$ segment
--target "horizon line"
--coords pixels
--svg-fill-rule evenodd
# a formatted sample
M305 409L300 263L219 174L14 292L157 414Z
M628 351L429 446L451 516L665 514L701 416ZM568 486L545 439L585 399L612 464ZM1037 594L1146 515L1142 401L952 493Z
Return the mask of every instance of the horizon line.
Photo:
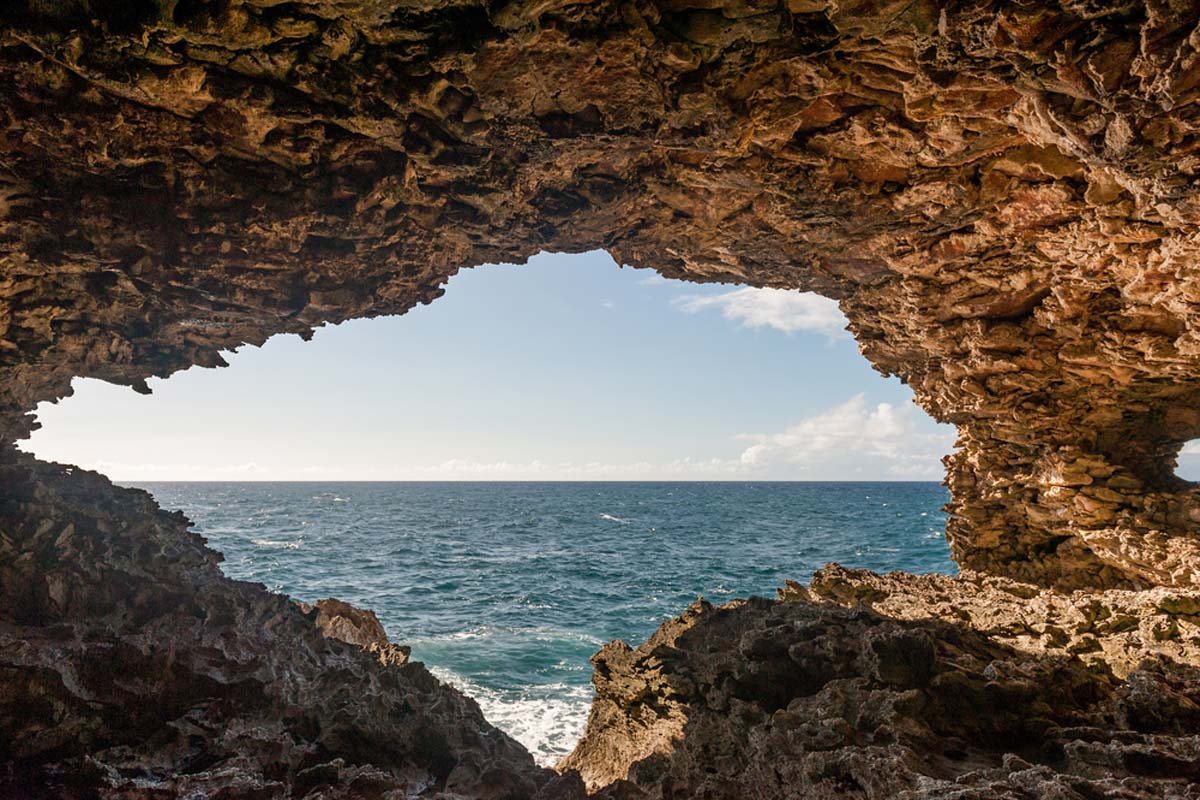
M566 483L612 484L621 483L710 483L733 484L762 484L766 483L789 484L890 483L915 483L943 485L941 481L930 479L766 479L757 480L737 479L275 479L267 478L245 479L225 479L221 478L189 479L170 478L158 479L126 479L104 476L114 483L334 483L385 483L406 484L427 483L450 484L487 484L520 483L533 484Z

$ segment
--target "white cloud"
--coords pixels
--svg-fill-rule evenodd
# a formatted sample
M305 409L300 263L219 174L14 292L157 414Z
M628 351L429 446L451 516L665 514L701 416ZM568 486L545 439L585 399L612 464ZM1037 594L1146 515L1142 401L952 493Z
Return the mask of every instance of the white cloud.
M845 329L847 321L835 301L812 293L779 289L747 287L713 295L683 295L673 302L686 313L696 313L710 309L718 309L726 320L738 322L744 327L755 328L769 327L788 333L803 331L820 333L830 338L843 338L848 335Z
M778 433L741 435L737 438L751 443L735 458L683 459L662 462L607 463L603 462L482 462L456 458L431 467L418 468L412 477L440 479L594 480L785 479L843 480L852 479L938 480L944 475L940 459L953 448L954 432L948 427L934 428L924 425L920 409L881 403L871 407L862 393L839 405L800 420Z
M741 455L741 461L754 470L813 472L813 478L830 477L867 471L897 478L934 479L942 477L941 456L949 452L953 444L953 430L920 431L918 427L919 411L912 407L899 408L883 402L871 409L862 393L838 406L803 419L779 433L745 435L741 438L753 442Z

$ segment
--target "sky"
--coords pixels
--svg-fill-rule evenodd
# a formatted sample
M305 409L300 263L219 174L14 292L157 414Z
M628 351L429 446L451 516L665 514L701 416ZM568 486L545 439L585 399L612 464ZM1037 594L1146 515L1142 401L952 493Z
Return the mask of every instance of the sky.
M37 409L43 426L24 447L43 458L98 470L119 481L216 480L941 480L940 458L953 448L954 428L935 423L913 403L908 388L873 371L857 349L834 302L808 293L668 281L647 270L619 269L607 253L541 254L524 265L485 265L451 278L444 298L400 316L322 327L308 344L291 334L227 355L228 369L192 368L164 380L150 379L151 396L94 380L75 380L73 397Z

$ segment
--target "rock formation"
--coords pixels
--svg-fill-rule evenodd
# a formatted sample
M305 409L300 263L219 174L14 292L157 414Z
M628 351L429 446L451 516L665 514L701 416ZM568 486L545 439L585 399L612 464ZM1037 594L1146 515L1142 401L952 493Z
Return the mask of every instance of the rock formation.
M1102 666L1059 655L1029 656L969 628L933 620L899 621L870 611L754 598L715 608L699 601L635 650L617 641L594 656L596 693L585 738L562 766L578 769L597 796L617 800L703 797L820 800L836 798L1004 798L1191 797L1200 785L1200 757L1195 732L1200 719L1200 689L1196 668L1165 659L1143 661L1123 682Z
M762 768L772 752L796 763L780 775L853 797L862 765L890 764L894 774L861 791L946 791L949 780L967 780L957 797L1028 787L1052 767L1085 798L1120 783L1132 792L1167 791L1185 755L1176 741L1146 744L1159 724L1170 739L1182 718L1162 712L1160 723L1121 710L1135 707L1140 685L1190 692L1190 589L1200 582L1197 490L1174 476L1175 454L1200 432L1200 5L1069 0L1060 4L863 0L15 0L0 6L0 631L5 635L3 692L17 705L7 732L7 779L36 773L110 786L171 780L172 793L224 774L298 791L307 769L346 789L349 770L381 769L397 786L431 775L430 791L528 793L546 779L468 703L379 641L356 615L302 611L260 590L224 580L182 520L162 517L145 497L107 487L98 477L31 462L13 447L34 425L36 403L68 395L73 376L93 376L147 391L146 379L192 366L220 366L222 350L355 317L400 313L438 297L455 270L540 252L605 248L620 262L694 280L820 291L839 300L863 353L882 372L901 376L932 415L959 426L958 449L947 461L952 518L947 532L958 563L978 577L955 582L821 578L810 599L705 612L663 631L637 655L606 649L597 663L621 678L597 674L607 711L574 762L595 784L659 741L617 744L618 714L641 708L624 695L637 680L658 692L682 675L719 688L661 702L686 731L677 755L641 768L620 791L725 790L717 780L684 778L706 763L698 729L751 701L744 730L757 733L711 763L726 768L735 751ZM1049 705L1041 732L1062 749L1005 762L995 751L1025 723L999 718L914 720L909 700L949 710L936 685L961 666L964 681ZM792 694L760 701L729 696L720 687L794 657L754 649L764 625L823 670ZM889 707L828 733L769 731L786 709L830 705L821 719L850 718L836 695L846 685ZM814 747L899 747L916 755L812 773ZM819 593L887 592L893 619L809 607ZM921 659L921 674L881 675L867 652L876 642L908 642ZM704 653L705 642L725 625L744 639L743 664ZM361 704L365 697L427 713L433 753L410 718ZM129 685L97 680L119 654L145 668ZM644 672L682 639L685 651L653 681ZM198 706L140 705L137 696L197 698ZM1087 619L1090 601L1048 591L1087 590L1109 617ZM955 737L954 765L922 751ZM997 607L1018 628L978 631ZM983 691L978 714L1006 712ZM1165 667L1132 663L1153 650ZM552 791L579 793L568 777Z
M552 778L520 745L487 723L475 702L435 680L420 663L407 663L407 651L376 637L363 647L342 642L349 621L366 617L351 606L325 601L309 612L256 584L232 581L220 574L218 557L180 514L160 511L146 492L115 487L96 473L37 463L26 457L0 467L0 727L0 798L300 797L319 791L322 797L382 797L388 792L435 797L530 798Z
M316 613L316 623L326 636L356 645L364 649L384 651L389 648L396 648L394 657L389 656L388 660L394 660L398 663L402 663L410 656L411 648L389 644L385 630L373 611L355 608L349 604L334 598L327 598L313 604L297 603L305 613Z

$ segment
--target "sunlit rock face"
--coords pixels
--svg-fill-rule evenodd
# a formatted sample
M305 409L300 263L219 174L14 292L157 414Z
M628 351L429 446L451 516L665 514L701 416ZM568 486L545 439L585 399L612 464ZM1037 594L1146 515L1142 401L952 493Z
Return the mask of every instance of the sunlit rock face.
M563 765L578 769L598 799L753 798L768 800L990 800L1002 798L1184 798L1196 792L1196 670L1165 659L1146 659L1125 682L1074 658L1023 653L977 631L928 618L902 622L861 607L853 610L808 602L778 602L757 597L714 607L699 601L636 649L615 641L593 657L597 694L584 738Z
M9 442L28 432L35 403L65 395L75 374L144 386L145 377L221 361L218 350L331 321L404 311L441 294L440 284L458 268L547 251L604 247L623 262L679 278L815 290L840 299L867 359L910 383L930 414L960 426L959 451L948 461L954 551L963 566L1064 587L1195 583L1199 510L1191 489L1171 476L1180 444L1200 434L1200 327L1197 323L1197 97L1200 81L1193 5L1047 4L824 3L819 0L672 0L622 3L314 2L159 0L51 4L22 0L0 11L0 435Z

